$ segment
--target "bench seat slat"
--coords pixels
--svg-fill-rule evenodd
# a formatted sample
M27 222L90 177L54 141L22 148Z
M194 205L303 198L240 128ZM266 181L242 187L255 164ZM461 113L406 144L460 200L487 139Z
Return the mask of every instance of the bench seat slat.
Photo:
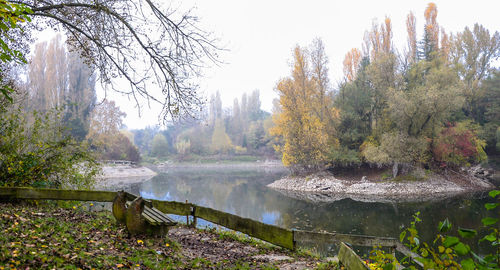
M148 210L154 215L164 222L167 223L176 223L176 222L164 213L155 208L149 208Z
M164 226L169 226L177 224L177 222L176 222L164 213L155 208L151 208L147 206L145 206L142 215L146 220L149 223L153 225ZM129 206L131 202L127 201L126 205Z
M155 218L156 220L164 222L164 218L156 213L150 208L149 207L144 209L144 212L147 212L150 216Z
M149 214L150 213L156 217L160 220L167 223L174 223L176 222L164 213L155 208L149 208L148 206L147 210ZM146 212L146 209L145 210Z
M145 218L147 222L153 225L157 225L158 222L150 217L149 215L143 213L143 217Z
M154 225L159 225L163 223L162 221L157 219L157 218L153 216L149 213L145 211L142 214L143 216L149 220L149 222L153 224Z

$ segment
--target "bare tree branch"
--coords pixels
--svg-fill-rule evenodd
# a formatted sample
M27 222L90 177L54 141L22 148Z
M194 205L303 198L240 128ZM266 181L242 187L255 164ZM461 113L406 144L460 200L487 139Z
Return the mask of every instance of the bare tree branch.
M87 63L99 70L100 80L105 87L131 96L135 100L140 112L142 100L158 102L163 106L162 119L168 121L195 115L203 103L198 91L197 79L201 74L201 70L208 63L218 63L217 53L220 49L215 45L216 41L211 34L197 27L197 18L188 12L184 13L168 8L164 8L151 0L99 0L95 1L77 0L70 2L59 0L20 0L12 2L26 5L33 11L32 16L52 27L62 26L68 37L68 44L80 53ZM121 77L129 83L128 89L124 89L122 85L115 82Z

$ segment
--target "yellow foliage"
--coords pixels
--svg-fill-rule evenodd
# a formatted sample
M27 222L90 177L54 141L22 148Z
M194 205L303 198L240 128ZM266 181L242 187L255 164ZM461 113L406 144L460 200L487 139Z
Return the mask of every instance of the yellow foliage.
M224 123L221 119L217 119L215 123L214 132L213 130L212 138L212 142L211 149L214 153L218 153L220 154L224 153L228 153L233 147L231 140L225 131L225 128Z
M285 166L320 167L326 163L327 159L327 155L330 147L329 143L333 142L338 144L338 140L332 139L333 133L333 129L329 120L338 118L339 113L337 109L330 108L331 100L323 95L318 83L314 83L313 79L314 73L311 77L309 70L305 51L297 46L294 51L294 64L291 78L282 79L277 85L276 89L280 96L279 102L280 108L280 112L273 115L274 126L270 130L271 135L279 137L283 139L283 145L279 146L275 146L275 149L283 154L282 161ZM314 66L312 70L317 70Z

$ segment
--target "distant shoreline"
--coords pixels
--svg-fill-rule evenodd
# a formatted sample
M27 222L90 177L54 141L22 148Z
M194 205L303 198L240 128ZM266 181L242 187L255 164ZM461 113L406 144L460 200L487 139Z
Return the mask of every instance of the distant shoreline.
M146 165L156 168L160 170L164 169L173 168L256 168L254 167L263 168L275 168L286 169L281 162L282 161L273 160L271 161L263 161L247 162L249 161L241 162L223 162L225 161L217 162L209 162L205 163L197 162L167 163Z

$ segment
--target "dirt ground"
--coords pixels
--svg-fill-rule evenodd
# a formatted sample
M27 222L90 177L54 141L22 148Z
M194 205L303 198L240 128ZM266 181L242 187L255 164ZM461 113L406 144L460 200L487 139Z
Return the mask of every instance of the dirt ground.
M257 268L262 264L271 264L280 269L312 269L316 267L319 262L317 258L297 256L288 251L277 248L261 249L263 248L253 246L249 243L244 243L228 238L222 239L217 233L208 231L203 231L183 226L172 228L169 232L168 237L177 242L182 246L181 254L187 258L204 258L214 263L229 266L233 262L237 262L246 263Z

